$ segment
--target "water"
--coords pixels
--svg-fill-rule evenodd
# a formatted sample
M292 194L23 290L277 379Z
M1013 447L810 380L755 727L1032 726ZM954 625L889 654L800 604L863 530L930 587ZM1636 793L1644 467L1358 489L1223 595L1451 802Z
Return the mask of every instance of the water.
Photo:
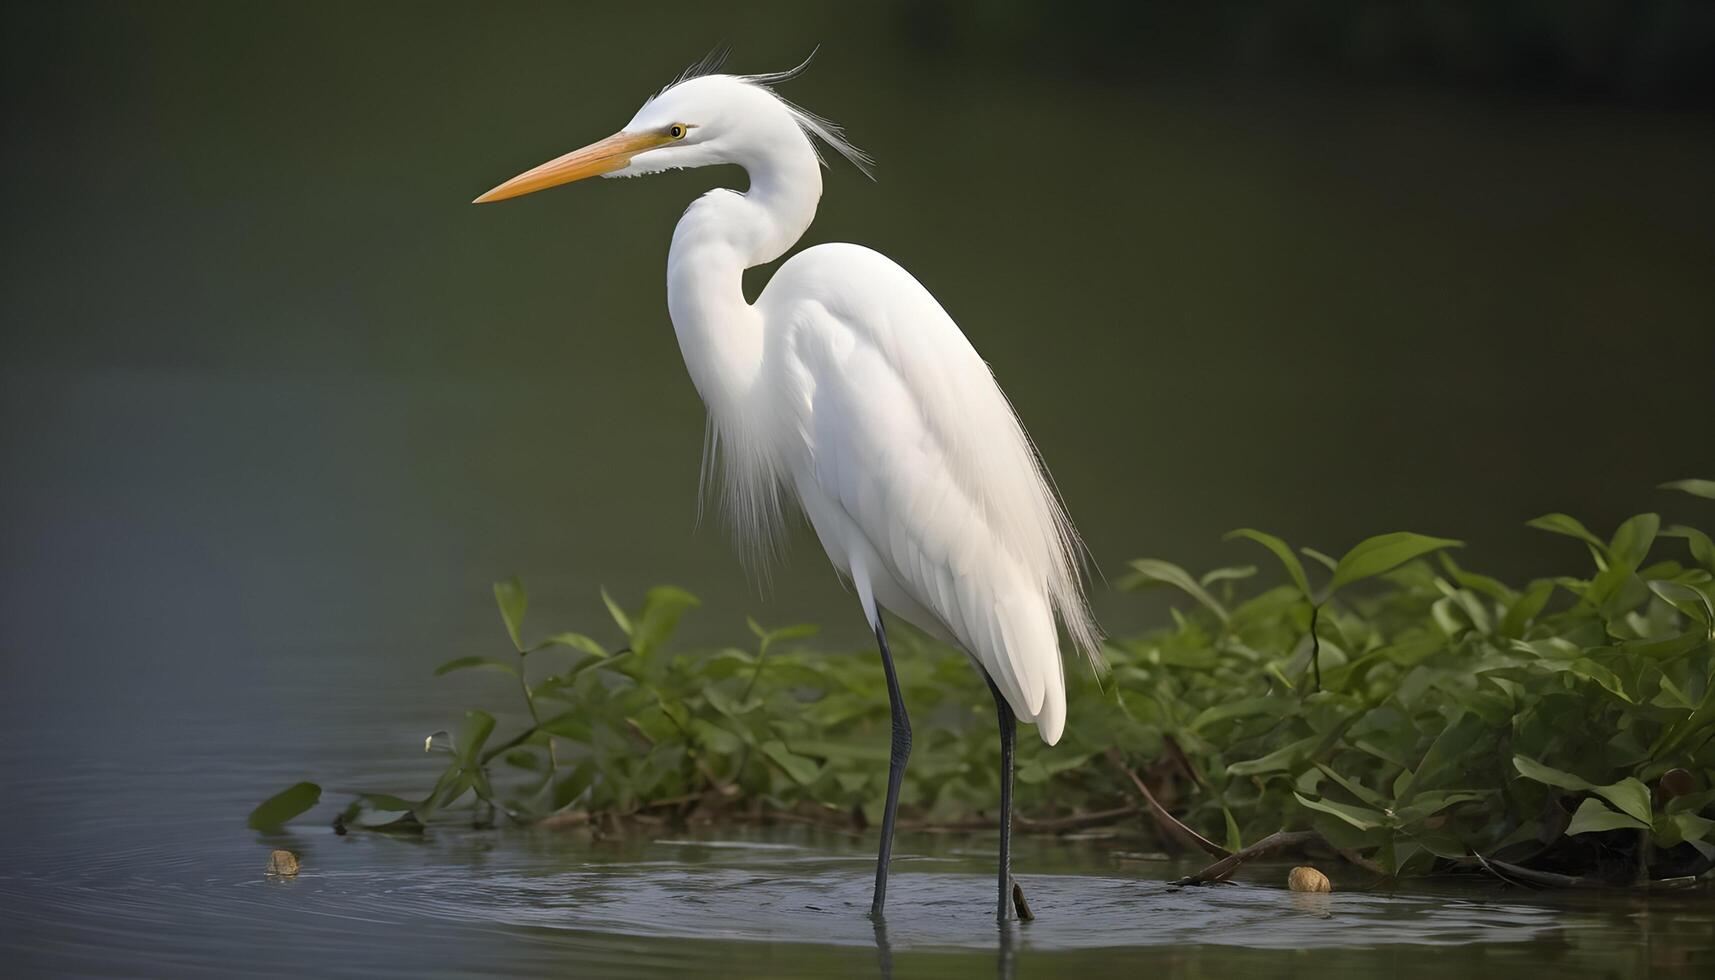
M1395 891L1366 890L1366 876L1336 863L1324 865L1340 889L1329 896L1286 892L1284 864L1253 865L1232 886L1176 889L1164 883L1192 866L1141 853L1134 837L1019 838L1014 861L1038 919L1000 929L991 919L993 834L901 835L884 930L865 917L873 871L873 836L800 827L638 828L612 839L577 830L484 830L439 825L420 840L331 831L328 804L280 835L245 830L241 815L264 793L312 772L327 785L330 804L349 788L413 789L432 780L434 760L413 750L471 692L408 674L388 682L372 661L351 660L352 689L326 685L334 663L307 656L297 674L216 699L125 671L138 701L26 703L16 687L0 698L0 765L9 776L0 822L0 938L10 976L445 975L588 975L624 977L727 973L754 976L1103 976L1156 968L1216 977L1251 971L1322 976L1443 975L1451 969L1481 976L1551 968L1567 976L1635 975L1648 969L1706 966L1715 960L1715 919L1706 894L1534 893L1473 880L1413 882ZM298 852L304 869L291 880L265 876L267 851L278 846ZM45 713L63 718L50 737L29 725ZM282 719L269 706L293 706Z
M204 789L174 800L172 820L147 793L120 793L113 807L67 809L79 778L33 786L14 806L54 814L0 870L0 915L11 975L123 972L132 975L538 975L556 971L625 978L729 971L746 975L1061 976L1078 970L1103 975L1164 966L1221 976L1249 970L1343 976L1554 969L1564 975L1601 976L1709 962L1714 924L1705 896L1600 897L1531 894L1480 884L1307 895L1283 890L1284 865L1255 865L1233 886L1178 889L1162 883L1186 865L1121 859L1121 841L1021 839L1016 860L1038 919L997 928L989 913L993 836L904 835L899 842L887 923L877 929L866 916L872 865L871 841L814 830L640 831L602 842L576 831L483 831L442 827L420 840L351 834L307 824L277 837L258 838L236 827L222 806L247 780L212 751L161 745ZM265 877L264 856L269 846L289 846L303 857L303 871L293 879ZM107 766L85 777L139 790L137 775ZM1333 865L1341 886L1362 876Z

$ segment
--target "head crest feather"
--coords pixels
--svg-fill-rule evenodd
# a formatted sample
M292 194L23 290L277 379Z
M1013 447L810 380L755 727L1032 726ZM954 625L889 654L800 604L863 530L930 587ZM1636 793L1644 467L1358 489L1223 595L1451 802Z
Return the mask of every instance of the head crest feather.
M730 76L740 81L766 90L784 106L809 138L822 166L828 166L819 144L825 144L853 165L866 176L874 180L874 158L850 141L841 126L790 101L775 91L774 87L797 78L809 68L819 50L819 45L798 65L785 71L759 74ZM651 101L676 86L693 79L720 74L731 52L730 45L723 43L712 50L701 59L688 67L652 97Z

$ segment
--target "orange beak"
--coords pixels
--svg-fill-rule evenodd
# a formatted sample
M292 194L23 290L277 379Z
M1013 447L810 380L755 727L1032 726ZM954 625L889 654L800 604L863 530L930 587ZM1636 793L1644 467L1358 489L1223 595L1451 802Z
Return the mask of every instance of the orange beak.
M639 153L673 141L668 135L653 133L634 134L621 132L545 163L514 177L476 198L472 203L487 203L520 196L562 184L613 172L626 166Z

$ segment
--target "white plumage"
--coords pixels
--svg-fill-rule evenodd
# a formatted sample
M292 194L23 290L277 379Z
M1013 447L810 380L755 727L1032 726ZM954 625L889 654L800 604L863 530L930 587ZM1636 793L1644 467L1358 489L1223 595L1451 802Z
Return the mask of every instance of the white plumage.
M753 80L717 75L684 80L647 104L626 130L647 131L679 119L743 117L743 128L690 148L696 159L673 159L674 145L640 156L614 177L692 164L720 152L749 172L749 191L713 190L692 205L678 224L669 259L669 306L688 369L709 409L724 474L725 500L742 544L769 542L780 519L780 489L796 498L838 571L850 578L873 626L880 607L964 649L996 679L1019 718L1036 723L1046 742L1058 741L1065 718L1064 689L1054 616L1057 611L1075 642L1094 656L1097 636L1079 591L1076 538L1022 428L985 363L931 293L895 262L861 245L827 244L806 249L784 263L753 306L744 300L739 281L744 268L772 261L793 244L812 220L822 186L817 158L796 111Z
M621 133L518 176L478 200L496 200L592 175L625 176L722 163L741 165L751 182L745 191L713 190L691 204L675 229L668 262L668 307L689 374L707 406L727 505L740 545L767 552L788 501L797 501L837 570L850 579L879 638L883 608L968 652L1020 719L1033 722L1050 745L1063 734L1066 706L1055 614L1094 661L1099 640L1080 587L1076 537L1021 425L987 367L953 320L915 278L881 254L854 244L825 244L806 249L783 264L753 305L742 294L742 271L778 259L800 238L814 216L823 185L812 134L864 169L869 161L833 125L786 102L767 87L796 73L749 77L709 74L681 79L647 102ZM874 908L880 912L897 781L911 737L901 705L895 703L895 764ZM1006 843L1002 839L1001 915L1007 902ZM1003 756L1010 767L1010 723L1003 712Z
M778 417L792 421L783 459L795 493L835 566L850 577L873 625L878 605L969 652L999 685L1020 719L1036 723L1045 742L1057 743L1065 720L1065 697L1054 617L1056 601L1071 611L1066 622L1091 642L1076 583L1070 531L1020 425L985 364L945 311L919 283L893 261L861 246L837 244L812 247L784 264L757 303L768 325L764 348L777 351L783 370Z

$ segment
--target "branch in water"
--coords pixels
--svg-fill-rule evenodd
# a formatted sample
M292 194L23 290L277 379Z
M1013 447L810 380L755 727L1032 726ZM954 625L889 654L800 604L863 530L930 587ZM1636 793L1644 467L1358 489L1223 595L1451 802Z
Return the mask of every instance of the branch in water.
M1225 880L1245 862L1280 849L1297 846L1320 839L1320 835L1313 831L1279 831L1190 875L1169 883L1181 886L1206 884Z
M1108 757L1114 766L1128 777L1142 796L1148 808L1159 824L1173 837L1216 857L1226 857L1230 852L1199 834L1169 813L1156 799L1141 778L1123 763L1123 758L1117 750L1109 749Z

